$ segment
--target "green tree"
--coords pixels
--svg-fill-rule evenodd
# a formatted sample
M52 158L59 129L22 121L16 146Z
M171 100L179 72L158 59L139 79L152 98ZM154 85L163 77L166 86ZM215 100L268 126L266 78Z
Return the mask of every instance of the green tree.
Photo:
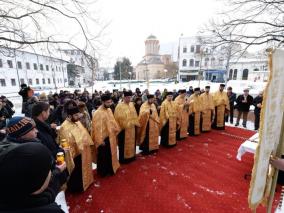
M127 58L125 56L122 60L122 62L118 61L116 63L114 67L114 80L120 80L120 70L121 72L121 78L122 80L126 80L130 78L130 74L128 73L133 73L133 66L131 64L130 60Z
M104 70L103 75L103 80L109 80L109 74L107 70Z

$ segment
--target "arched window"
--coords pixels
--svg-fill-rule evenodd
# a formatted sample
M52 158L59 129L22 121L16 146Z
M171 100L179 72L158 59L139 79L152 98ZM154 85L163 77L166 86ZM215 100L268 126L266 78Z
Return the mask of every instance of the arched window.
M238 71L237 69L234 69L233 80L236 80L237 79L237 75Z
M229 80L232 80L233 76L233 69L230 69L229 74Z
M194 65L194 59L190 59L190 67L193 67Z
M242 80L248 80L248 76L249 70L248 69L244 69L242 75Z
M182 66L185 67L187 66L187 60L185 58L182 63Z

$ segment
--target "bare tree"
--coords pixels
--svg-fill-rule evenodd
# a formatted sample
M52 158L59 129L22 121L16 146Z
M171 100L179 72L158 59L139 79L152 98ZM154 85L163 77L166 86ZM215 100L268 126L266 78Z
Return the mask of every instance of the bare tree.
M284 37L284 0L222 0L228 4L229 9L221 13L217 20L212 20L208 26L206 26L206 32L212 35L215 39L214 41L216 46L232 44L241 44L246 51L250 46L261 45L265 45L270 47L283 45Z
M78 49L79 50L88 57L96 52L102 44L100 40L104 29L107 25L101 24L99 19L92 14L96 14L88 8L96 2L88 0L15 0L0 0L1 7L0 10L0 49L19 49L30 48L36 52L41 49L46 49L51 55L54 50L68 48Z

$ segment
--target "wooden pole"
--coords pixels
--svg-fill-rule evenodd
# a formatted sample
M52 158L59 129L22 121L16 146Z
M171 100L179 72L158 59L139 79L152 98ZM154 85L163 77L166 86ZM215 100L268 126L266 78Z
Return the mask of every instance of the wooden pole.
M274 200L275 191L277 183L279 169L275 169L275 172L273 177L271 189L270 193L269 198L267 209L267 213L271 213L272 209L273 200ZM277 157L281 158L281 154L284 138L284 112L282 116L282 121L280 134L279 143L276 152L276 157Z

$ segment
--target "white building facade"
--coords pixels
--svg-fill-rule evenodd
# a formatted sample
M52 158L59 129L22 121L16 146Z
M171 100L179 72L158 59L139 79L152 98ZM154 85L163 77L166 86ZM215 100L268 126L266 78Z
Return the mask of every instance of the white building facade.
M228 77L229 80L240 80L261 81L267 81L269 76L268 65L268 60L264 55L263 57L247 58L241 58L235 61L231 61L230 63Z
M14 50L16 51L1 49L0 60L0 83L1 95L11 93L18 92L21 84L25 83L35 89L51 89L62 88L68 86L67 65L68 62L60 59L28 52L24 51Z
M68 58L69 62L71 62L78 66L82 67L82 71L80 74L80 78L79 76L76 80L76 84L91 84L92 80L96 80L96 70L98 70L98 64L97 60L94 60L94 64L91 64L91 63L82 52L82 51L75 49L65 49L60 51L62 53L64 58Z
M225 60L222 55L217 52L213 52L211 48L202 44L201 39L195 36L196 37L180 37L179 41L178 60L179 72L178 81L186 81L202 79L209 80L217 82L224 82L225 66Z

